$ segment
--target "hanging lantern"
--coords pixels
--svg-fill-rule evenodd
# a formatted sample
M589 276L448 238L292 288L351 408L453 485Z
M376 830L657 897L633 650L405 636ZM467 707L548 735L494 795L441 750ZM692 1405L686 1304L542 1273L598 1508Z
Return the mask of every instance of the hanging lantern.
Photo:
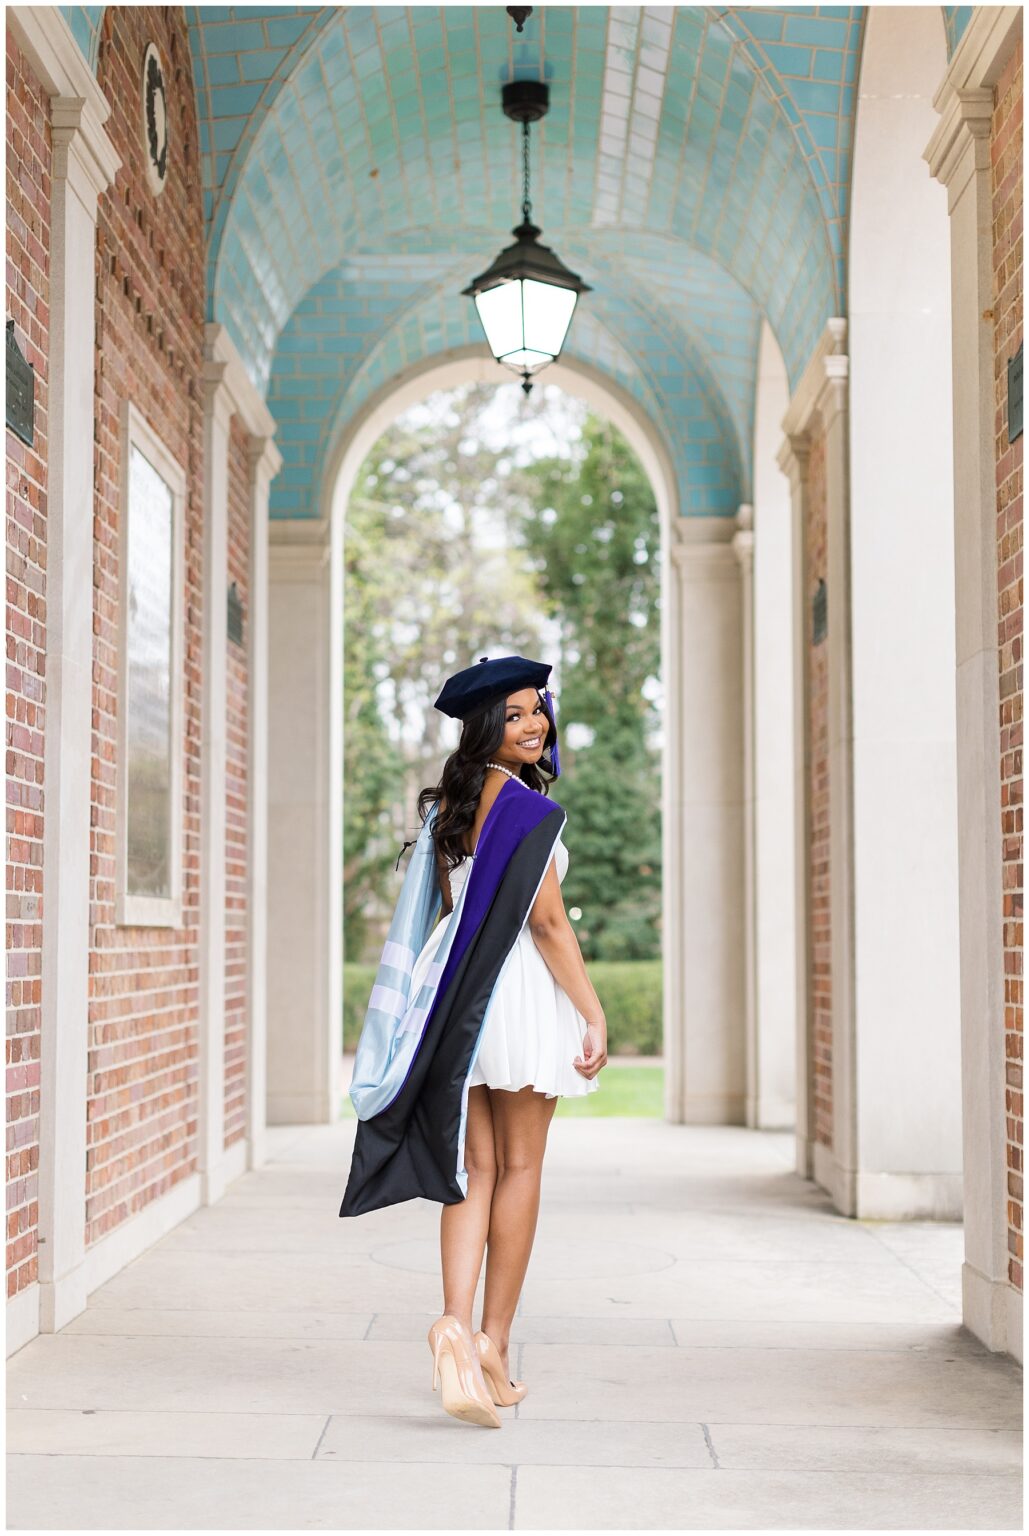
M494 358L522 377L522 388L528 394L532 387L532 376L560 355L579 294L590 291L590 286L568 269L552 250L538 242L542 230L531 221L529 150L529 126L546 114L549 104L549 89L545 82L513 81L503 86L502 104L505 116L522 124L523 156L522 223L513 230L515 242L501 251L489 268L461 291L474 299L479 317Z

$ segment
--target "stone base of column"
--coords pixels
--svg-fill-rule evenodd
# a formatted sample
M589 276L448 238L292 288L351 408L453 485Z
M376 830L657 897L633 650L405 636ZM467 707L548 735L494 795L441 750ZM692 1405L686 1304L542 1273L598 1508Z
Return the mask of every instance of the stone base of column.
M860 1219L891 1221L923 1220L956 1221L961 1220L963 1209L963 1183L961 1173L922 1172L904 1173L848 1169L842 1166L830 1148L819 1142L813 1145L813 1178L830 1195L837 1210L843 1215Z

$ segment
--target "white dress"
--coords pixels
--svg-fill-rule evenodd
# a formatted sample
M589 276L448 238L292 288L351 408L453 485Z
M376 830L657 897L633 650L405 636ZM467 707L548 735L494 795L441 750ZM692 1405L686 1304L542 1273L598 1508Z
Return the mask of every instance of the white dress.
M587 1027L586 1021L563 988L559 986L537 946L526 921L512 949L489 1004L468 1086L485 1084L494 1089L515 1091L530 1084L548 1097L585 1095L598 1089L600 1080L584 1078L572 1065L575 1055L582 1056ZM453 913L442 917L415 962L410 995L415 996L434 958ZM473 854L449 873L450 885L454 907L474 860ZM555 847L558 878L563 881L568 867L568 852L559 837Z

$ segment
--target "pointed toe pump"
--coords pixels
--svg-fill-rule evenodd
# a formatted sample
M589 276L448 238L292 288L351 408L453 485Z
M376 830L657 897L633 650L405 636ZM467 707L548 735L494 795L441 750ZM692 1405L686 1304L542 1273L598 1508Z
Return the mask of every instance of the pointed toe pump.
M522 1382L515 1383L509 1379L497 1345L480 1329L475 1335L475 1342L482 1371L494 1403L503 1406L510 1406L521 1401L526 1396L527 1386Z
M433 1353L432 1390L441 1387L442 1404L445 1411L461 1421L486 1427L502 1427L502 1423L488 1392L484 1391L483 1378L477 1366L474 1342L468 1329L454 1315L444 1314L429 1328L428 1341Z

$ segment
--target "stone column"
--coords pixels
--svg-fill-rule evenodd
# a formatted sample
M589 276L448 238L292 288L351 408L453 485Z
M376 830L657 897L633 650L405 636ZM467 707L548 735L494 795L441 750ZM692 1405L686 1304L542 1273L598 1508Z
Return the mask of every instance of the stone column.
M755 1126L761 1056L756 978L756 901L754 683L754 539L752 506L743 503L737 511L737 529L731 541L740 569L741 655L742 670L743 898L740 927L744 973L745 1056L745 1124Z
M667 1115L674 1122L721 1124L743 1122L745 1093L745 960L742 915L744 906L743 767L743 671L739 564L732 546L735 520L715 517L677 517L672 527L671 619L668 636L677 653L676 669L669 666L669 679L679 679L669 713L669 762L674 778L668 798L674 816L670 839L668 933L673 952L673 995L666 999Z
M796 1037L798 1028L795 961L795 903L793 683L793 590L790 486L775 460L789 395L785 364L767 321L763 324L759 351L754 433L753 667L754 671L755 971L757 1041L752 1100L748 1098L747 1123L759 1128L794 1128L796 1112Z
M341 646L334 646L341 617L339 600L333 615L334 571L332 543L324 524L311 522L301 526L272 524L269 619L268 904L267 997L268 1123L331 1123L341 1111L342 1016L341 837L342 776L338 749L342 718Z
M56 9L9 9L8 21L52 101L52 162L46 684L41 1012L38 1319L17 1312L9 1321L8 1345L15 1348L36 1330L54 1333L85 1308L84 1259L88 1034L94 455L95 250L98 199L113 182L120 163L103 127L110 110Z
M938 11L903 7L874 7L866 19L851 195L847 411L850 436L850 622L853 684L854 930L857 1078L853 1095L854 1213L885 1219L961 1217L961 1142L953 627L954 585L951 509L949 236L943 191L926 173L920 154L933 120L931 97L946 66L945 30Z
M812 1035L809 867L811 828L809 784L810 766L810 737L808 724L809 674L809 607L807 597L807 548L809 435L804 431L795 431L785 436L777 460L789 483L791 500L793 708L792 721L793 757L794 883L793 891L796 992L796 1170L804 1178L814 1177L814 1056Z
M804 967L797 974L806 978L807 1018L811 1019L810 858L811 827L809 778L810 750L808 718L810 622L807 564L808 460L813 440L823 444L826 512L826 562L828 686L827 711L831 934L833 1147L814 1137L811 1023L802 1031L805 1047L798 1091L798 1168L811 1156L811 1175L828 1191L843 1214L854 1214L857 1159L855 986L854 982L852 696L849 475L846 408L848 367L845 319L831 318L797 386L782 425L786 436L778 461L791 480L795 519L797 648L796 673L803 730L803 815L798 804L798 837L803 827L803 845L797 850L804 870ZM800 1090L804 1092L803 1120L800 1108Z
M813 404L824 439L826 495L826 560L828 675L828 758L830 789L830 864L833 1096L833 1157L820 1172L817 1165L821 1147L816 1143L816 1177L832 1192L838 1208L847 1216L860 1213L857 1190L859 1159L857 1100L858 1087L856 998L855 993L853 717L853 669L851 605L851 544L847 399L849 360L840 349L824 357L824 380ZM842 350L846 328L841 322L835 344Z
M963 1275L963 1322L990 1347L1021 1355L1022 1296L1008 1283L1002 900L995 485L992 230L990 136L994 85L1021 33L1021 7L977 8L933 102L942 117L924 153L932 174L947 188L951 239L958 837L965 1261Z
M248 765L248 1002L247 1075L248 1167L260 1167L264 1163L267 1114L267 947L268 743L269 505L270 483L281 466L282 456L269 435L249 435L250 497L249 624L248 638L249 740Z
M198 1161L204 1203L214 1203L224 1191L225 973L227 687L228 453L233 404L226 377L227 363L214 357L209 343L204 368L204 477L201 785L199 1011L200 1015Z

